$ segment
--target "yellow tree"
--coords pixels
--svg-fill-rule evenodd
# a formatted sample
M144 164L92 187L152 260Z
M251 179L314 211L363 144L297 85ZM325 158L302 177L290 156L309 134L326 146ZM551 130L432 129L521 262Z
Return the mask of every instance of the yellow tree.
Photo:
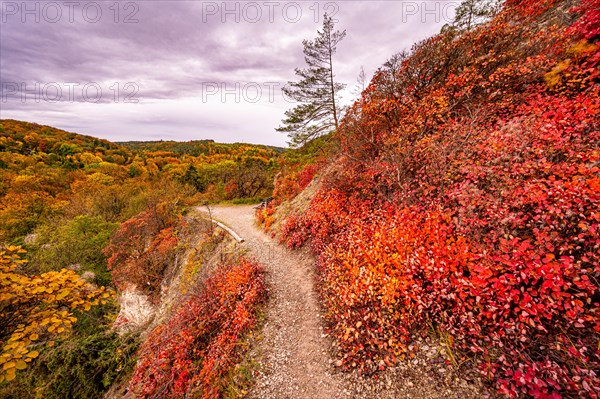
M20 256L27 251L18 247L10 246L0 251L0 348L0 382L13 380L18 370L26 369L28 363L39 355L38 349L47 344L52 344L50 340L55 337L64 337L71 331L73 324L77 320L73 311L89 311L92 306L103 304L112 299L112 292L103 287L98 288L88 283L71 270L64 269L31 276L24 273L21 266L26 262Z

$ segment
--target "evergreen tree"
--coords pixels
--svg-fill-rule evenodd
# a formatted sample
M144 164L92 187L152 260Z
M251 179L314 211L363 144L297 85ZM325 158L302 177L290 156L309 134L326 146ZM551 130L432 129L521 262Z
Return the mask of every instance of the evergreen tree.
M454 21L452 25L456 28L463 30L469 30L477 25L482 23L489 19L499 11L501 2L498 0L464 0L456 10L456 13Z
M297 82L290 82L283 90L285 95L301 103L285 113L286 118L282 121L283 125L275 130L287 133L291 140L290 144L295 147L299 146L314 138L338 128L339 122L339 108L336 102L336 94L345 87L343 84L334 82L333 59L337 44L346 36L346 31L334 31L334 21L325 13L322 31L318 31L316 39L303 41L305 58L308 68L303 69L295 68L296 75L302 78Z
M202 192L207 188L200 176L196 167L191 163L182 178L183 183L189 184L195 188L198 192Z

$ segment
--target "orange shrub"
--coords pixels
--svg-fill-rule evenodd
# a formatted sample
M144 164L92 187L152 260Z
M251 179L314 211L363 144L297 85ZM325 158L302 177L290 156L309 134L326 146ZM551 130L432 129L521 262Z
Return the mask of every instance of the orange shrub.
M121 290L125 289L127 285L134 284L142 291L154 297L160 292L160 287L166 270L175 260L175 251L178 241L175 227L182 227L181 220L173 218L169 209L163 209L159 206L153 206L121 224L119 228L111 238L110 243L103 251L108 258L108 268L111 272L112 281Z

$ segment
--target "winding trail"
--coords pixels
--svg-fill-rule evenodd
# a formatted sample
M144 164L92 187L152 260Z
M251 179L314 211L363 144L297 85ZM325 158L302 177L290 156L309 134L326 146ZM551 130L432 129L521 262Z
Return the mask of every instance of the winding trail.
M211 209L213 217L227 225L240 235L244 241L241 245L247 248L265 267L270 288L270 302L266 309L266 319L263 331L263 338L254 350L262 366L254 387L248 397L254 399L334 399L351 397L350 390L345 387L346 383L342 377L334 372L328 349L331 345L331 339L324 334L321 312L314 286L313 257L301 251L293 252L278 244L256 227L253 206L218 206Z

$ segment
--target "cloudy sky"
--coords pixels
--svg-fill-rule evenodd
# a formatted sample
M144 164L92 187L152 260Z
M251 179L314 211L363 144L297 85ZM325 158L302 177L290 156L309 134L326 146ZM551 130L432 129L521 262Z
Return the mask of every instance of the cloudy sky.
M212 139L225 142L239 141L284 146L287 138L274 130L279 125L285 110L295 105L281 96L281 87L294 78L294 67L304 67L302 39L313 39L321 26L323 12L333 15L339 29L347 29L347 37L339 44L334 66L337 80L348 85L342 97L346 104L351 102L357 76L362 65L369 77L390 56L435 33L452 18L459 1L346 1L330 2L302 1L290 2L268 1L66 1L2 1L0 33L0 117L31 121L115 141L132 140L175 140Z

